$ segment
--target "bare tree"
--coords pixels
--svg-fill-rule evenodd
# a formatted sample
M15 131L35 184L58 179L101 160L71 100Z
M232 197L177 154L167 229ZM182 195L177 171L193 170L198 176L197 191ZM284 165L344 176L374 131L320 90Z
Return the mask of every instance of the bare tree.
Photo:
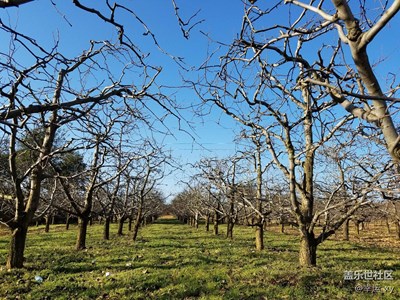
M265 51L270 50L275 54L269 60L263 58L264 46L245 41L246 34L253 39L252 23L245 19L241 40L231 46L218 68L213 65L205 66L206 73L202 82L193 85L204 102L214 105L246 127L261 132L264 136L270 155L275 165L287 180L291 206L291 212L301 236L299 259L301 265L316 265L316 250L318 245L325 240L360 206L365 202L365 197L372 189L358 187L361 191L354 194L357 200L351 208L337 220L331 230L324 230L316 236L314 230L321 211L316 210L315 172L316 166L316 156L322 145L342 139L341 127L354 121L354 115L345 115L335 116L328 110L335 102L324 102L328 96L325 90L303 81L304 77L318 75L317 71L310 69L313 64L306 59L306 54L302 56L304 41L292 45L284 51L273 47L269 50L268 41ZM338 49L334 48L330 56L324 58L330 61L336 57ZM381 177L382 171L373 176ZM332 210L332 206L328 205L327 210ZM257 54L251 56L250 50Z
M133 229L133 241L136 241L139 229L144 219L145 215L146 201L152 200L150 199L156 195L154 194L156 185L160 179L164 178L165 172L163 168L168 162L169 158L167 154L163 152L162 148L158 147L154 142L152 144L149 140L146 146L147 146L149 153L138 163L141 165L138 172L137 177L138 186L137 191L136 214Z
M82 133L83 137L86 135L86 151L92 149L91 157L88 164L88 169L81 173L75 174L71 176L63 176L61 170L54 166L58 173L57 177L69 202L72 209L71 213L75 214L78 218L79 222L79 228L76 245L76 249L79 250L86 248L86 237L87 229L92 212L96 191L107 184L118 178L121 174L133 160L137 158L137 155L125 154L117 150L122 148L119 131L115 132L115 128L121 122L125 122L122 118L127 116L126 112L119 110L111 110L108 112L104 110L98 110L93 114L89 114L79 120L81 128L84 128ZM82 176L85 183L84 187L80 189L70 183L69 179L73 179ZM118 136L115 139L114 135Z
M111 45L100 45L96 42L92 42L89 49L79 57L72 59L67 59L57 52L43 53L43 57L37 57L36 62L28 68L16 63L12 54L1 53L7 63L0 63L2 74L11 80L3 84L0 90L1 95L4 100L3 105L10 114L6 118L12 121L3 122L2 129L9 139L8 155L9 159L9 172L13 186L12 197L16 201L14 218L6 222L13 232L9 257L7 263L7 268L22 267L27 229L32 220L39 205L42 182L48 175L46 171L52 158L57 156L68 150L68 140L61 146L55 147L54 142L58 128L74 121L91 110L94 105L85 105L85 99L91 98L90 93L101 87L90 88L91 92L86 93L84 87L77 88L76 83L69 80L75 74L83 75L94 67L90 63L95 61L97 56L101 56L106 52L111 53L115 48ZM21 173L18 167L20 156L17 149L18 143L22 140L22 136L33 132L39 128L43 134L38 136L32 135L34 143L32 149L36 154L33 163ZM34 116L13 115L11 112L17 108L20 109L29 103L55 107L50 112L43 111ZM82 105L77 106L72 110L60 110L59 106L67 95L77 97ZM99 94L99 101L106 101L115 94L116 90L120 89L119 82L111 85L111 89Z
M279 84L276 71L285 70L288 75L287 80L295 80L299 91L303 85L320 92L319 105L331 110L340 105L350 114L376 127L383 136L388 151L395 161L400 160L400 139L396 126L393 121L398 110L397 104L399 100L396 96L399 86L395 77L387 80L388 86L383 86L384 82L380 82L369 53L368 46L372 45L378 34L385 29L400 9L400 4L397 0L375 6L371 3L354 6L344 0L320 1L317 5L313 2L307 3L295 0L267 2L259 2L247 8L239 38L233 45L232 50L236 59L240 61L264 63L263 57L268 56L268 65L274 67L262 74L273 84ZM274 14L280 14L282 22L272 24L267 19ZM347 62L351 59L352 63Z
M12 229L13 234L9 258L7 264L7 268L22 267L27 227L31 223L39 205L43 180L50 176L45 171L53 159L65 152L73 151L71 145L79 149L78 136L74 136L75 124L96 108L108 106L122 107L133 116L140 116L144 109L162 124L165 118L153 112L154 107L151 102L155 102L168 114L179 118L172 101L157 89L152 89L162 68L152 66L146 61L147 57L126 33L121 15L128 15L143 28L145 32L152 40L155 49L164 53L154 36L147 26L130 8L119 3L112 5L106 1L105 10L83 4L79 1L72 0L73 8L96 17L103 23L116 29L117 33L116 41L109 41L107 37L97 42L90 37L91 29L87 30L88 48L83 50L77 57L67 58L57 38L49 48L47 40L32 33L19 32L14 24L7 24L0 20L0 30L4 37L0 54L0 71L2 79L0 89L0 117L1 129L9 140L8 154L9 160L9 173L12 190L1 196L16 202L14 216L11 220L9 211L5 214L1 213L3 222ZM23 175L16 171L19 159L17 146L23 134L39 127L45 133L44 138L37 141L34 151L39 154ZM25 1L12 0L0 2L0 8L22 5L21 10L35 4L35 1ZM59 127L66 127L65 144L59 147L54 147L55 135ZM99 148L94 160L101 161L102 150ZM155 120L145 124L154 129ZM54 5L54 11L58 11L56 3L51 1L49 5ZM61 16L68 25L68 15ZM99 135L98 142L103 139Z
M266 191L262 191L265 186L264 177L267 170L271 165L271 162L265 165L263 164L264 154L267 150L264 143L262 133L255 128L253 130L248 132L243 131L239 137L243 139L248 139L251 143L250 149L246 149L243 154L245 158L250 160L253 167L253 171L255 178L255 194L250 197L244 193L242 197L245 207L249 207L255 214L255 220L251 222L251 226L255 226L255 232L256 250L264 250L264 226L267 217L271 212L267 205Z

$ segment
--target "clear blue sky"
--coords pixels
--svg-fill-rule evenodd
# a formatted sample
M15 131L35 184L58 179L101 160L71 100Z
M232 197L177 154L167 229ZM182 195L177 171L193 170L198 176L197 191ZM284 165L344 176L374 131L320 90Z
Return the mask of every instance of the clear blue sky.
M179 7L180 16L185 20L199 11L193 22L204 20L190 32L190 36L188 40L183 37L178 24L171 1L161 0L147 0L149 1L128 1L127 3L155 35L158 42L163 50L175 56L184 57L184 66L188 69L195 68L203 62L207 56L207 48L214 49L216 45L211 45L205 34L216 40L228 43L233 40L241 26L244 5L239 1L214 1L210 0L202 1L176 1ZM52 5L51 0L37 0L16 8L5 9L0 11L0 16L4 23L12 25L16 30L34 38L41 44L51 47L55 40L59 40L59 51L65 55L72 57L78 55L87 48L90 40L108 39L116 36L114 28L106 24L95 17L81 11L72 5L72 1L53 1L57 6ZM235 145L233 141L235 123L218 111L213 112L201 118L195 117L190 109L181 112L183 117L195 127L189 134L177 131L178 123L172 118L166 121L168 125L174 133L174 137L164 137L163 142L167 150L171 149L176 160L184 166L188 163L193 163L204 156L218 156L223 157L235 153ZM159 82L167 86L178 86L182 84L181 75L190 79L190 73L183 70L168 56L157 50L149 35L143 35L145 29L129 15L124 16L120 15L116 18L123 21L130 37L139 45L143 52L150 52L149 62L163 67ZM182 106L188 106L197 101L196 96L193 92L187 89L167 90ZM181 188L177 182L185 179L186 175L179 171L170 176L162 183L166 194L178 192ZM185 131L190 129L182 121ZM190 173L189 168L183 167ZM128 3L133 2L134 6Z
M222 42L230 43L238 34L242 22L244 5L242 1L236 0L177 0L181 16L185 20L200 9L197 16L192 22L205 20L191 31L189 40L184 39L178 25L171 1L165 0L133 0L124 1L143 21L155 35L161 47L171 55L184 57L185 67L190 69L200 65L207 56L207 48L211 51L216 48L216 44L211 44L203 33L207 34L213 39ZM115 30L96 18L75 8L69 0L54 0L56 6L52 5L51 0L36 0L17 8L13 8L0 11L0 16L4 23L11 24L18 30L37 39L39 43L52 45L55 39L60 39L60 52L73 56L80 54L88 45L89 40L103 39L115 36ZM235 145L233 141L234 131L238 131L237 125L217 110L202 118L195 117L190 110L181 112L185 119L194 123L195 131L191 133L196 139L195 143L190 136L182 132L176 132L175 137L167 137L164 141L165 146L173 151L174 156L183 164L196 161L203 156L225 156L235 153ZM164 85L176 86L181 84L181 76L194 79L195 74L183 71L171 58L157 50L149 35L142 35L146 32L138 23L127 16L116 16L123 21L131 38L141 47L144 52L149 51L151 63L164 67L160 78ZM395 21L391 23L389 29L382 33L373 44L373 62L382 58L392 60L399 55L400 40L398 35L400 23L398 16ZM171 90L171 94L181 104L187 106L197 101L195 94L187 89ZM178 172L164 180L164 188L166 192L176 193L180 188L175 182L184 179L184 175ZM393 73L399 74L399 63L377 66L385 69L385 75L389 67ZM396 31L396 35L389 46L380 41L387 41L387 35ZM176 121L170 119L167 124L173 130L178 127ZM87 3L104 1L83 1ZM276 20L270 20L271 24Z

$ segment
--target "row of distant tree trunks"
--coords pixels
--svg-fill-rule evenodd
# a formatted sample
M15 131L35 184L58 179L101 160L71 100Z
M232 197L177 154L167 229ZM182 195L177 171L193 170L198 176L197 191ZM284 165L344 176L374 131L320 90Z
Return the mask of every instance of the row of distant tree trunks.
M47 233L51 232L51 228L55 226L57 227L57 231L64 230L71 230L71 224L74 229L78 225L79 221L78 217L74 216L48 216L50 217L45 217L40 220L37 220L29 226L29 231L33 233L40 231ZM125 235L123 230L125 224L129 232L133 231L134 218L129 218L123 222L116 216L114 216L111 221L111 224L118 224L118 228L117 235ZM90 218L88 225L90 226L97 225L102 225L105 227L106 222L106 218L102 217L97 217L93 218ZM143 218L140 224L141 226L145 226L153 223L159 218L158 215L151 215ZM0 224L0 235L9 236L9 229L6 227ZM61 228L60 225L65 225Z
M400 247L400 223L396 221L391 221L387 218L382 219L366 220L348 220L336 233L329 238L333 240L352 240L362 242L372 243L384 246L390 241L394 247ZM223 218L216 224L214 217L206 218L201 218L196 221L196 217L186 217L182 218L177 218L183 223L199 229L203 227L207 232L212 230L217 234L224 234L218 229L218 225L226 225L228 222L227 218ZM268 231L279 233L294 235L298 235L298 229L290 223L283 223L276 220L268 220L264 225L265 234L268 234ZM237 225L242 226L252 226L252 220L248 220L248 222L238 222ZM322 230L321 225L318 225L316 230L317 232Z
M371 221L349 220L349 227L347 232L345 225L341 230L331 237L335 240L349 240L350 237L357 241L363 241L374 242L378 244L381 242L385 243L390 239L395 245L400 247L400 243L393 240L400 240L400 227L398 222L391 222L386 218L384 219ZM46 232L50 232L51 225L56 225L65 224L65 230L69 230L71 225L77 226L78 222L78 218L73 216L68 218L60 216L54 216L38 221L30 227L34 233L35 227ZM269 221L264 224L264 230L295 235L298 233L295 227L288 223L281 223L278 221ZM200 220L196 223L195 218L180 218L181 222L192 226L198 228L204 227L206 231L215 230L214 218ZM168 220L177 219L172 215L164 215L159 217L155 216L150 216L144 219L142 225L152 224L159 219L164 219ZM90 218L89 226L96 225L104 225L106 219L102 218ZM8 235L10 231L5 227L0 225L0 235ZM129 219L126 223L128 226L128 231L132 231L133 219ZM118 223L116 216L111 223ZM249 224L237 224L244 226L251 226L250 221ZM226 220L221 220L220 224L226 224Z

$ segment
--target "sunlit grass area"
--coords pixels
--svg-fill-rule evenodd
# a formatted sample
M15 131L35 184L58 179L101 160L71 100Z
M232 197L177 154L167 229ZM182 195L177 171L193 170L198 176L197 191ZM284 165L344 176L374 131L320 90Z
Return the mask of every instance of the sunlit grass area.
M268 230L265 235L266 249L262 252L255 252L253 244L253 228L239 226L235 227L234 240L226 239L223 235L215 236L210 232L206 232L203 226L197 229L182 224L168 218L141 229L139 240L134 244L128 234L122 237L116 236L116 226L112 228L112 238L108 241L102 240L102 227L98 225L90 226L87 251L74 251L75 231L73 226L66 232L63 225L54 225L49 233L45 233L42 227L32 228L28 237L26 256L26 269L9 271L2 268L0 272L0 299L6 299L400 299L400 258L399 249L386 244L384 247L337 240L328 241L319 247L317 267L310 269L299 268L297 260L298 238L294 235ZM344 280L344 271L393 270L393 280ZM9 237L4 234L0 236L0 264L4 267ZM356 291L361 285L364 291ZM368 292L368 286L376 288Z

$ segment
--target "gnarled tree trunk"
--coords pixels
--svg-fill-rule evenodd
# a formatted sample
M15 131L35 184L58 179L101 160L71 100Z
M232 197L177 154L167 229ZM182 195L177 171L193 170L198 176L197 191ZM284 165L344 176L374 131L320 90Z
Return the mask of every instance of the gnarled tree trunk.
M87 216L83 215L78 218L78 233L76 243L76 250L81 250L86 249L86 243L87 229L89 222L89 216Z
M299 258L299 264L302 266L307 267L311 267L316 265L316 260L317 242L314 236L314 234L307 233L303 233L301 237L300 245Z
M9 252L7 259L6 266L7 269L19 268L23 268L24 258L24 253L27 234L28 228L22 224L18 227L14 229L13 229L10 243Z
M103 235L103 239L105 240L109 240L110 236L110 227L111 219L108 215L105 219Z

